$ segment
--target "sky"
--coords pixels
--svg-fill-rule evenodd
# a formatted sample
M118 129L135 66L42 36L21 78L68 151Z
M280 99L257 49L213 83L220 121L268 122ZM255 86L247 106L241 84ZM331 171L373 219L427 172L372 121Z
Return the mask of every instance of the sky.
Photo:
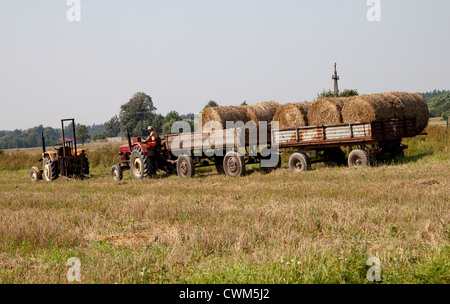
M0 130L25 129L40 125L59 127L61 118L75 118L77 123L89 125L103 123L119 113L121 105L128 102L135 92L144 92L152 97L156 112L164 115L174 109L181 114L199 113L210 99L221 105L237 105L245 101L249 104L270 100L281 103L313 101L323 89L333 89L332 73L336 62L340 78L339 89L357 89L360 94L395 91L419 92L450 89L450 1L438 0L269 0L80 0L80 21L69 21L67 14L77 7L65 0L0 0ZM380 21L369 21L367 11L376 12L376 1L380 1Z

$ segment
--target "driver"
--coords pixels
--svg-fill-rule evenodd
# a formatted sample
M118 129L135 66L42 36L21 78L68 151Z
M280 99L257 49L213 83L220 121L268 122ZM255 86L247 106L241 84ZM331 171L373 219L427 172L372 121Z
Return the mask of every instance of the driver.
M150 134L147 138L146 140L149 144L151 147L156 147L160 145L160 137L158 133L156 132L152 126L149 126L148 129L148 131Z

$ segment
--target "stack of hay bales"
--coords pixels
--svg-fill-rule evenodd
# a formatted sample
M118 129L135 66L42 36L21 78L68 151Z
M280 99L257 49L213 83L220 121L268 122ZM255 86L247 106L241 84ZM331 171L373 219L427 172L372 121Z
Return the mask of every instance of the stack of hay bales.
M226 122L229 121L236 122L241 120L244 124L250 121L254 121L257 124L262 121L267 121L267 123L270 123L276 111L280 105L274 101L265 101L267 102L262 102L248 106L228 106L210 107L203 110L201 115L202 117L202 127L209 122L215 121L225 129L226 127Z
M281 129L294 128L304 126L308 126L308 120L307 116L311 103L301 102L303 103L290 103L282 106L278 108L273 118L273 121L278 121L280 130Z
M367 95L355 96L348 99L342 109L342 118L344 123L362 122L367 121L382 120L397 119L416 118L416 123L417 131L420 132L427 126L429 113L427 104L419 94L415 94L402 92L396 92L392 93L383 93Z
M308 119L309 125L324 125L339 124L343 122L341 112L344 105L348 98L321 98L314 101L309 109L308 114Z

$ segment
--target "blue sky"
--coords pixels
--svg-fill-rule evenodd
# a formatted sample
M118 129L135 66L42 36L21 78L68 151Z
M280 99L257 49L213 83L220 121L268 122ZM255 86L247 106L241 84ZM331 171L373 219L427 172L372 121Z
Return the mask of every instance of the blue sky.
M75 118L79 124L101 124L120 112L120 105L127 102L135 92L142 91L152 96L158 113L166 114L169 110L176 110L181 114L198 113L211 98L222 105L236 105L246 100L249 104L267 100L275 100L282 103L314 100L318 92L334 87L331 78L335 61L340 75L340 89L356 89L361 93L396 91L420 92L436 89L450 89L450 2L441 0L422 1L412 0L381 0L381 22L369 22L365 16L369 8L366 0L272 0L187 0L143 1L81 0L81 22L69 22L66 17L68 7L65 0L0 0L0 130L25 129L38 125L58 127L60 118Z

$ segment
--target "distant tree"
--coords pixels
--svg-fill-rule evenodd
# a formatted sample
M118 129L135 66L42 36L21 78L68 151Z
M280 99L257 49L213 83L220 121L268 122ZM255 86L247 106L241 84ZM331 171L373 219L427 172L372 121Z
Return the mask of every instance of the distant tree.
M162 134L168 134L172 133L171 129L172 125L178 120L172 119L170 120L165 122L162 126Z
M441 90L443 91L437 90L436 89L430 92L418 93L419 94L424 98L427 103L432 99L441 95L443 95L449 93L450 93L450 90Z
M171 111L165 116L164 121L165 124L166 122L174 120L175 121L181 121L182 119L182 118L177 111Z
M77 138L77 140L81 142L83 145L90 137L89 132L87 126L78 124L76 128Z
M215 107L219 106L214 100L210 100L206 105L204 108L205 109L209 107Z
M157 114L154 118L151 124L158 133L162 133L162 127L164 123L164 116L160 115L162 114Z
M447 114L447 116L450 112L450 93L444 93L446 94L439 95L429 100L428 105L430 113L430 116L435 117L442 117L443 114Z
M70 123L69 124L64 126L64 137L68 138L72 138L72 140L74 136L73 135L73 126L72 122ZM60 136L61 139L62 135L62 133Z
M108 137L117 137L120 132L121 127L119 117L116 115L104 124L105 128L105 132L104 134Z
M247 104L248 106L247 101L243 101L241 104L241 106L247 106Z
M131 134L135 136L142 136L147 137L148 135L148 126L152 125L150 120L140 120L134 128L130 130Z
M121 126L125 131L128 128L134 135L138 136L142 136L146 133L148 125L152 122L156 115L155 111L156 109L153 104L152 98L148 95L142 92L138 92L130 99L128 103L121 105L119 117Z
M87 127L91 136L92 139L94 135L100 135L106 133L104 124L100 124L98 125L94 124L92 125L88 125Z
M334 93L330 90L326 90L324 89L323 91L317 94L317 97L318 99L323 98L329 98L334 97Z
M165 117L163 121L162 129L162 133L164 134L168 134L172 133L172 125L176 122L183 121L183 119L179 114L177 111L170 111Z
M182 119L187 119L194 120L195 115L192 113L187 113L189 114L181 115L180 115Z
M338 97L345 97L358 96L359 94L357 90L355 89L346 89L338 95L340 96Z
M338 97L348 97L360 95L356 89L346 89L340 93ZM330 90L324 90L316 95L318 99L323 98L330 98L335 97L334 94L334 92Z

